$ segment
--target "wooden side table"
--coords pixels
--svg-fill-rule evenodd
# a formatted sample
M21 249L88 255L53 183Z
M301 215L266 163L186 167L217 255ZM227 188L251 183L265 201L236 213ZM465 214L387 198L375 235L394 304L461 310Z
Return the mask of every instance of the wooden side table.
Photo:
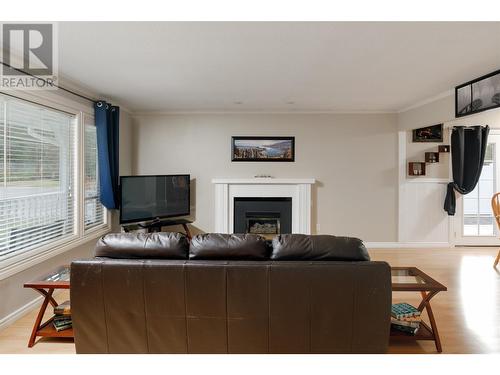
M407 292L419 292L423 297L417 309L422 312L425 308L429 319L430 326L423 321L420 324L420 328L414 336L397 330L391 329L391 339L410 340L410 341L421 340L431 340L435 342L436 349L440 354L442 351L442 347L434 315L429 301L440 291L447 291L447 288L417 268L415 267L391 267L392 285L392 291Z
M70 289L70 266L61 266L48 274L36 280L24 284L24 288L32 288L42 295L44 299L36 318L28 344L28 347L32 347L35 343L36 337L40 336L45 337L55 337L74 338L73 329L71 328L57 332L52 323L54 316L42 323L43 317L49 304L56 308L59 305L53 297L53 293L55 289Z

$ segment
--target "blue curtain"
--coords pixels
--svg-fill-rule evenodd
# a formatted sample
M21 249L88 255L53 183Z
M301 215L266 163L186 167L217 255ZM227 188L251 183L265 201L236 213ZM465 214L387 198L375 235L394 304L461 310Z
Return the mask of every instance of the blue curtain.
M94 104L97 138L98 160L98 164L100 188L100 201L107 209L117 209L119 202L118 196L119 162L119 108L103 101L99 101Z

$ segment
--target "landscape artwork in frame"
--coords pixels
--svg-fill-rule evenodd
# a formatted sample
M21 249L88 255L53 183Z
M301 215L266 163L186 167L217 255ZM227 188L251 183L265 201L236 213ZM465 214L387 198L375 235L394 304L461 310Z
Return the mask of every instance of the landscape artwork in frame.
M413 135L412 142L443 142L443 124L439 124L416 129L413 130Z
M267 137L245 136L232 136L232 161L248 161L271 162L279 161L280 162L293 162L295 158L295 137Z
M455 116L460 117L487 110L500 107L500 70L494 72L461 85L455 88Z

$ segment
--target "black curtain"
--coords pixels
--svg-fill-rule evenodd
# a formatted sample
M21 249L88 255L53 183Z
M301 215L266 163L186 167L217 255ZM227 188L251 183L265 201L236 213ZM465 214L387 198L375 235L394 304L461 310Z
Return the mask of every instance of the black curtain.
M444 209L450 216L455 214L456 205L455 190L463 195L470 193L475 187L480 177L484 161L489 131L489 126L481 126L465 127L461 126L453 129L451 137L451 152L452 162L453 182L449 183L447 189L447 193L444 205Z
M119 165L119 108L103 101L97 101L94 106L97 137L98 159L99 182L100 190L100 201L108 209L117 209L119 200L118 193Z

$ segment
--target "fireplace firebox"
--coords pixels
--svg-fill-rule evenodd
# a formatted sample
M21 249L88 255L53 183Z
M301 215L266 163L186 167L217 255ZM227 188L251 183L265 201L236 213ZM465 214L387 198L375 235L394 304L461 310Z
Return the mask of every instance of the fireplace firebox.
M280 213L267 213L269 212L262 213L246 212L246 233L265 235L275 235L280 234Z
M269 198L255 197L234 198L234 233L249 233L261 235L269 239L278 234L291 233L292 227L292 198L288 197L273 197Z

